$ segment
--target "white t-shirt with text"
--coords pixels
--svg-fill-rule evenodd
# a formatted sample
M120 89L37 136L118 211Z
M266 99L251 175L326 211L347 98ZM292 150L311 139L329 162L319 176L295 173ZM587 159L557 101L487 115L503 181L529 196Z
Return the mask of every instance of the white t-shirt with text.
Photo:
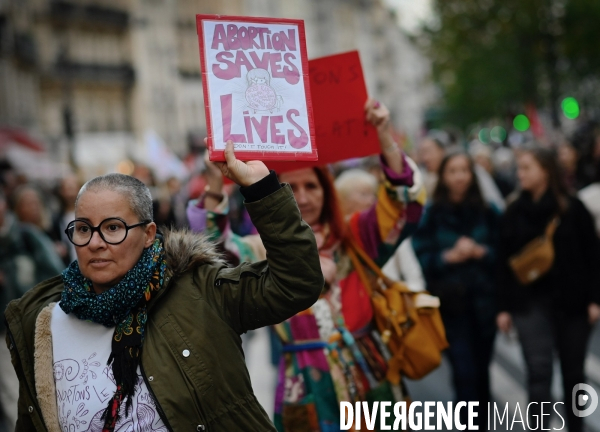
M101 431L104 423L101 417L116 389L111 367L107 365L111 350L111 344L114 328L107 328L102 325L79 319L72 314L67 314L56 304L52 314L51 327L53 347L53 363L59 421L61 429L66 432ZM148 432L153 431L168 432L157 411L154 400L145 383L138 367L138 381L132 407L129 411L129 415L125 417L125 402L121 407L121 417L115 428L115 432Z

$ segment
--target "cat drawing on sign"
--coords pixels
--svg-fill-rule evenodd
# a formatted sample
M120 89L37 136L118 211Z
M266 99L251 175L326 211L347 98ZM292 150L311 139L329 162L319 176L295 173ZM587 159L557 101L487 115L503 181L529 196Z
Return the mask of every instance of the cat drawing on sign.
M271 113L275 110L279 111L283 103L283 97L277 94L270 84L271 77L267 70L259 68L256 68L249 71L246 76L247 86L245 97L249 107L256 113L258 111L268 111Z

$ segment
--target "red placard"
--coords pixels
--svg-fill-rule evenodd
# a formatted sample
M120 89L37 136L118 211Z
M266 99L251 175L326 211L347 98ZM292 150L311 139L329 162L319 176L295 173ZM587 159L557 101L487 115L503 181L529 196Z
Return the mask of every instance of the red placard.
M243 160L318 160L313 120L304 27L302 20L212 15L196 15L207 125L209 158L214 161L223 161L225 144L228 139L234 140L237 158Z
M319 160L315 162L300 161L296 162L267 162L268 167L279 172L289 171L314 166L337 162L342 160L378 154L380 150L376 129L365 120L364 105L368 96L358 51L344 53L320 58L309 61L310 88L312 93L313 111L315 120L316 138L319 143Z

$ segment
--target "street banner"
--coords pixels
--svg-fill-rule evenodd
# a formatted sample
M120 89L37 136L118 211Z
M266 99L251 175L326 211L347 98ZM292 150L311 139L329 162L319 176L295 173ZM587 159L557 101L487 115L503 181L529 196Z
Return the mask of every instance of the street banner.
M311 95L309 84L304 22L300 20L212 15L196 15L207 125L209 158L214 161L223 161L226 141L234 141L237 158L243 160L317 160L318 156L314 130Z
M281 172L332 163L347 159L363 157L380 153L380 148L376 129L365 120L364 106L368 96L358 51L353 51L315 59L309 62L309 73L315 123L316 139L319 144L319 161L277 162L267 162L268 168Z

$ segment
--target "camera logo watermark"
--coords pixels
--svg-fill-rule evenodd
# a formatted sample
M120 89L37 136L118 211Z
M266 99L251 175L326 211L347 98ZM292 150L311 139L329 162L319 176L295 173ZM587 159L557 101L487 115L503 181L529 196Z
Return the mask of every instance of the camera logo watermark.
M589 385L583 383L579 383L573 388L572 395L572 406L574 414L579 417L586 417L592 414L596 409L598 405L598 396L596 391Z

